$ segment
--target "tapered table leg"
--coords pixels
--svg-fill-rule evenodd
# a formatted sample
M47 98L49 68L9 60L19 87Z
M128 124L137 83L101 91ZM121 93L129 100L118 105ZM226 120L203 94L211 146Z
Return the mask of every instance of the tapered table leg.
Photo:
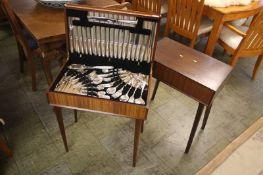
M12 152L11 151L6 144L2 139L1 137L0 139L0 150L2 150L8 157L12 157Z
M141 129L141 133L143 133L144 129L144 123L145 121L143 119Z
M74 110L74 113L75 123L79 122L78 121L77 110Z
M56 116L57 120L60 130L61 135L63 140L66 152L68 152L68 148L66 136L65 131L63 120L61 108L59 107L54 107L54 109Z
M137 156L138 150L139 140L140 138L141 128L143 120L137 119L135 121L135 128L134 139L134 143L133 158L133 167L137 166L136 165Z
M212 105L211 103L210 105L206 107L205 113L202 125L201 129L204 130L209 116Z
M152 100L154 100L156 93L160 82L157 78L157 80L154 87L153 93L151 99Z
M188 153L189 151L194 137L199 123L204 107L204 105L200 103L199 104L195 118L192 128L188 141L187 146L185 150L185 153Z

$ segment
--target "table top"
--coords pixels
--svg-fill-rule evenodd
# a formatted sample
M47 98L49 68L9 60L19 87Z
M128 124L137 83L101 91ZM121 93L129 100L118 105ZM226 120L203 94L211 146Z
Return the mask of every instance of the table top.
M227 7L213 7L205 6L204 10L211 9L222 14L230 14L239 13L243 11L251 11L256 9L261 8L263 7L263 0L259 0L255 1L248 5L231 6Z
M39 43L43 43L53 41L65 39L65 34L64 13L64 9L58 9L42 6L44 5L39 4L34 0L10 0L11 5L15 13L19 19L22 23L32 35ZM116 4L117 2L113 0L86 0L86 4L91 6L100 7Z
M159 63L172 70L177 72L182 75L214 91L218 91L225 81L230 73L232 69L229 65L226 64L207 55L188 47L168 38L163 38L165 39L160 40L157 44L156 52L154 61Z

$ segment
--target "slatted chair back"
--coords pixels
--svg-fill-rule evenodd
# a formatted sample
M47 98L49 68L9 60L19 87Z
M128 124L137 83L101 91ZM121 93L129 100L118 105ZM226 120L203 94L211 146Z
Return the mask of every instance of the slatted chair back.
M123 10L127 10L131 8L131 4L128 2L122 2L122 3L110 5L108 6L103 7L109 9Z
M257 15L255 20L253 20L252 24L251 24L246 36L245 37L241 42L237 50L238 53L242 55L258 55L263 54L263 28L262 30L263 22L263 10Z
M167 21L164 36L168 36L169 32L172 30L180 35L184 36L192 40L193 38L197 37L198 30L201 22L204 4L204 0L169 0L168 11Z
M132 9L137 11L148 12L152 12L158 14L162 13L161 12L162 0L132 0Z

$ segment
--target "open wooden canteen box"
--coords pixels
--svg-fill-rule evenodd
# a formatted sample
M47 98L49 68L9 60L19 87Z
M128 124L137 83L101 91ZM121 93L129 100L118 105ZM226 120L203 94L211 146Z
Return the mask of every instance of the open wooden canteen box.
M135 119L134 151L133 156L133 164L135 167L136 161L137 149L139 141L139 135L142 128L143 122L147 117L150 96L148 91L151 89L152 63L155 51L157 34L160 17L156 15L147 13L105 9L97 8L92 8L85 6L77 6L72 4L65 6L66 35L68 55L68 60L51 86L47 94L50 105L54 106L55 111L66 150L68 150L61 111L61 107L66 108L105 113L123 116Z

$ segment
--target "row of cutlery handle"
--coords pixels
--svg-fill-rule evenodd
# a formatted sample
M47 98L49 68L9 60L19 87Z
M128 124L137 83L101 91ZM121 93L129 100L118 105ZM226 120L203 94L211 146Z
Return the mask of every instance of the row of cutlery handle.
M153 45L155 35L154 34L157 26L155 22L144 21L143 28L152 31L150 35L141 34L133 33L128 30L107 27L95 26L90 27L80 26L73 25L74 17L69 17L69 40L70 52L72 53L76 52L80 54L94 55L109 58L128 60L140 62L150 62L152 58L153 49Z

